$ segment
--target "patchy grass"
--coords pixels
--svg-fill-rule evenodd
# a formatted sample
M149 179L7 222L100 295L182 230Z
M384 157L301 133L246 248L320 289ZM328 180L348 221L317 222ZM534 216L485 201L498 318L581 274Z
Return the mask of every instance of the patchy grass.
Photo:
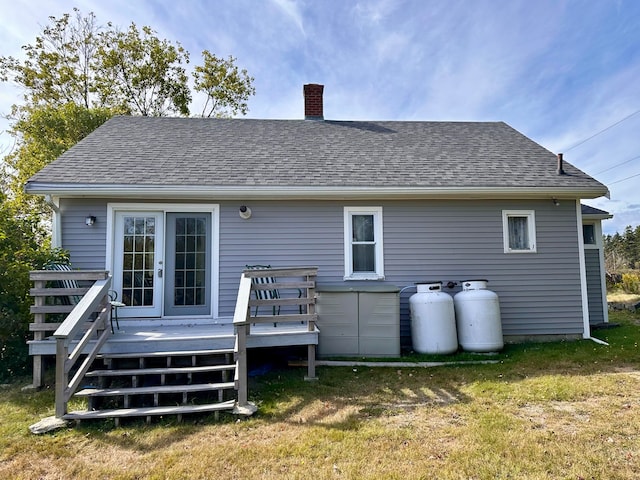
M626 303L633 304L640 301L640 294L635 294L629 293L619 290L615 291L607 292L607 301L609 302Z
M53 392L21 393L18 382L0 390L0 478L81 478L85 479L178 478L262 478L266 479L407 478L471 479L506 478L531 479L640 479L640 320L627 312L613 313L610 320L623 326L593 333L611 344L607 347L588 341L509 345L501 355L499 364L453 366L434 368L318 368L319 382L303 382L304 369L277 370L252 381L250 393L261 408L254 418L239 420L223 414L217 423L212 416L190 417L180 425L171 417L150 425L134 420L116 429L111 422L89 423L43 436L30 435L28 425L53 412Z

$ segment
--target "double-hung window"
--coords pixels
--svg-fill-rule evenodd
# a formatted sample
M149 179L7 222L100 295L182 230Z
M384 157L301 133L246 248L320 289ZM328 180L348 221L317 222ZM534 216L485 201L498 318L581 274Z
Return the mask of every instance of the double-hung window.
M593 246L597 245L596 236L596 231L595 224L583 224L583 241L585 246Z
M382 207L344 207L344 214L345 271L345 280L384 280Z
M503 220L503 229L504 253L536 253L536 238L535 215L534 210L506 210L502 212Z

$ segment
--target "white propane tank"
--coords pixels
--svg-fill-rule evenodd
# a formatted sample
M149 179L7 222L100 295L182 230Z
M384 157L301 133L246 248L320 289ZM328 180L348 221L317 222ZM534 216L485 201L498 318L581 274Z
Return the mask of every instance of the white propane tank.
M453 300L450 295L442 291L442 282L432 282L417 285L417 293L410 297L411 329L413 350L418 353L441 354L448 354L457 351L458 347Z
M504 347L498 294L487 289L488 280L467 280L462 282L462 291L455 295L454 301L459 343L463 350L474 352L494 352L500 350Z

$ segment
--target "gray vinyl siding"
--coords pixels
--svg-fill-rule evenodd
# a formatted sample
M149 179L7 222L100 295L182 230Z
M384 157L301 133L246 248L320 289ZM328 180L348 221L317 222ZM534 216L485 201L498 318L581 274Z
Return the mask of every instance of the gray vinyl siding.
M423 205L405 206L395 209L385 208L385 250L387 279L403 286L421 280L439 280L457 282L466 279L481 278L489 280L489 288L499 294L504 335L558 334L578 334L582 332L582 324L576 220L574 205L567 205L562 211L550 202L461 202L431 202ZM502 233L502 209L536 210L537 253L505 254ZM408 298L414 291L410 289L402 295L401 332L405 345L409 336ZM454 295L460 290L456 288L446 291Z
M485 278L489 280L489 287L500 296L504 335L567 334L581 334L583 330L575 205L568 201L556 208L551 201L433 201L407 202L263 202L250 204L254 215L248 222L239 218L236 204L231 210L222 206L220 315L232 315L239 270L244 264L299 265L315 265L319 267L319 284L344 283L343 210L344 205L383 206L385 281L401 287L413 285L416 281L433 280L458 281L470 278ZM536 210L537 254L504 254L502 231L502 209ZM408 298L413 291L407 290L401 296L401 333L406 345L409 332ZM449 291L454 295L459 288Z
M579 334L583 332L575 203L566 201L556 208L550 200L541 201L443 201L372 201L350 202L328 201L246 201L253 215L248 221L239 218L238 209L243 202L206 202L220 204L220 260L219 315L226 318L233 315L240 272L248 264L269 264L275 266L315 265L319 267L318 284L345 284L344 266L343 206L383 206L385 282L358 282L368 284L385 283L403 287L425 280L458 281L475 278L489 279L489 288L499 294L504 335ZM104 268L106 201L64 201L63 223L63 243L71 252L74 266L81 268ZM502 213L504 209L535 210L537 253L505 254L503 248ZM401 333L407 345L409 332L408 298L414 291L408 289L401 294ZM93 227L84 226L84 217L91 214L99 218ZM454 294L460 289L456 288L447 292Z
M602 293L600 258L598 249L585 249L585 255L586 273L588 300L590 319L590 324L598 324L604 322L603 302Z
M106 218L107 212L106 201L91 199L61 199L60 204L62 231L62 246L69 251L72 267L80 269L105 269L106 235ZM91 215L96 217L96 222L91 226L85 225L85 218Z

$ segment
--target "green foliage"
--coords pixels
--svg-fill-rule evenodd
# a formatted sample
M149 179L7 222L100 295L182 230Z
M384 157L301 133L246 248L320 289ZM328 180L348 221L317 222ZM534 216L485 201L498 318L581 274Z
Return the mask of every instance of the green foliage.
M24 90L23 103L27 106L45 105L60 106L70 103L87 108L109 108L118 113L155 116L173 115L189 115L189 107L192 97L185 65L189 63L189 54L180 44L157 38L155 31L146 25L139 29L133 22L125 32L108 24L100 28L93 13L85 16L76 8L73 14L64 14L61 18L49 17L50 22L32 44L23 47L26 59L22 61L13 57L0 57L0 81L12 81ZM196 66L193 74L195 83L194 90L206 94L202 116L228 116L248 112L247 99L255 93L252 77L235 65L235 58L221 59L205 50L203 54L203 66Z
M5 180L13 200L21 209L35 213L44 213L50 211L42 200L24 195L24 185L29 178L95 129L113 115L113 111L106 108L88 108L72 103L68 103L61 105L32 106L15 109L16 117L11 132L19 141L19 147L4 158Z
M112 30L101 33L97 53L98 58L96 87L103 104L110 105L128 113L146 116L164 116L170 114L188 115L191 98L187 75L182 65L188 63L189 55L178 43L176 47L170 41L158 39L151 27L143 26L141 32L133 22L126 32Z
M5 381L13 376L24 374L28 365L28 354L26 342L28 335L28 325L31 320L29 308L32 303L28 293L30 288L29 271L41 268L49 261L65 259L66 255L60 250L50 250L49 242L37 216L19 215L0 192L0 381Z
M622 280L620 284L621 289L626 293L633 294L640 294L640 275L631 273L622 273Z
M95 105L99 99L95 94L95 71L96 53L99 28L93 13L83 17L79 10L74 8L74 17L66 13L60 18L49 16L50 24L44 27L41 35L37 36L34 43L22 47L26 58L24 62L12 57L0 57L0 80L11 80L24 89L23 100L27 105L42 105L57 106L72 103L88 108L104 105Z
M226 60L219 58L205 50L203 54L204 65L194 67L194 90L205 93L207 97L201 113L202 117L230 117L239 113L245 115L248 110L247 102L250 95L255 94L255 89L252 85L254 78L249 76L246 69L239 70L235 63L235 59L231 56Z
M628 269L640 269L640 225L636 226L635 230L631 225L627 226L622 234L618 233L604 236L604 247L606 268L608 272L619 272Z

